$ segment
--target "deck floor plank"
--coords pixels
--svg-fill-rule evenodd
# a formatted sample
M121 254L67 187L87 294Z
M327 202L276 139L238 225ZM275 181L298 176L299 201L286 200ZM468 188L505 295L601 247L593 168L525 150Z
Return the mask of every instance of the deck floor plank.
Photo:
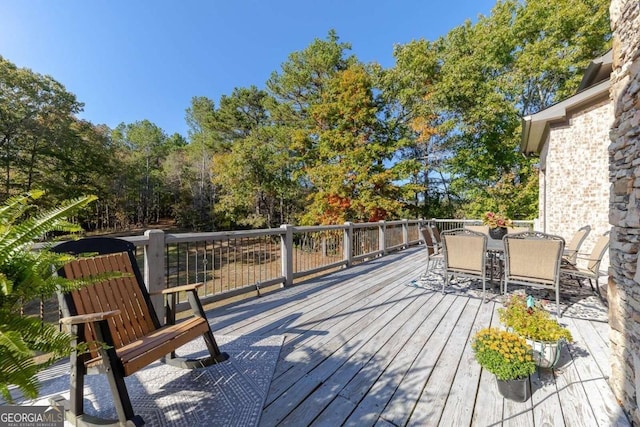
M403 380L380 416L396 425L403 425L410 415L434 369L444 349L449 337L452 333L467 303L464 298L457 298L436 329L425 344L406 374Z
M325 347L329 342L334 345L337 338L343 339L356 335L358 326L365 326L374 321L397 302L415 290L408 287L397 288L392 286L388 286L377 294L376 298L370 301L367 305L359 306L356 300L352 305L358 308L354 310L350 309L336 316L340 320L330 319L320 323L301 325L293 324L286 336L291 340L301 336L310 335L306 341L290 350L290 355L301 353L307 355ZM291 330L295 330L295 334L291 334Z
M411 426L421 426L436 423L440 420L447 398L451 393L451 389L460 363L475 319L482 303L480 299L469 299L448 340L428 380L423 387L422 393L408 420ZM402 425L406 424L405 420Z
M402 268L394 270L386 268L382 271L368 283L363 283L355 277L339 284L313 292L309 289L305 292L294 293L288 304L275 307L264 313L261 321L263 325L260 333L265 334L274 329L282 329L286 323L296 324L305 322L321 314L326 313L326 309L334 306L338 303L356 296L356 299L361 298L360 292L367 294L383 288L385 284L393 281L398 275L407 274L409 268ZM236 324L224 333L237 334L255 333L256 324L249 320L244 322ZM310 286L301 287L302 291ZM339 303L336 310L340 309Z
M378 382L382 378L386 378L389 373L396 374L400 373L400 369L404 366L408 367L433 331L453 302L453 298L445 300L443 295L439 293L430 295L427 303L411 322L411 327L406 327L405 332L412 331L407 340L399 340L391 347L386 348L378 354L379 358L387 356L386 365L372 364L347 383L340 395L348 399L355 404L359 404L367 394ZM397 347L397 352L393 352Z
M563 318L575 334L576 341L565 351L559 367L553 370L539 370L531 378L532 398L525 403L510 402L499 395L493 375L481 369L474 359L470 346L471 334L488 325L500 326L495 312L501 305L501 298L493 295L486 304L479 301L477 289L468 293L453 291L443 295L437 286L418 287L425 265L424 248L414 247L303 282L262 296L215 309L209 312L215 334L285 335L285 340L262 414L261 425L365 426L434 425L448 426L529 425L583 426L596 425L630 425L618 406L607 383L609 373L608 324L588 320Z
M461 303L456 296L448 295L438 301L437 305L424 320L409 341L399 352L384 372L364 394L355 389L351 383L340 393L354 403L354 410L347 416L345 425L354 426L372 425L377 422L380 414L405 378L409 368L424 348L438 326L442 324L447 314L452 311L455 303ZM429 301L435 301L434 297Z
M572 319L573 330L577 331L579 336L574 338L580 339L581 347L585 349L598 366L604 377L609 378L611 374L611 368L610 361L608 357L608 345L597 332L599 328L594 325L600 322L591 322L580 319Z
M355 377L359 372L371 373L370 369L363 369L372 363L377 369L382 369L378 362L381 358L383 362L391 349L394 355L418 326L410 321L427 301L423 298L415 298L406 306L398 304L396 316L387 322L384 328L377 331L356 353L350 351L351 355L345 355L346 361L332 374L288 416L283 424L288 425L309 425L339 393L349 381ZM375 359L379 351L384 356Z
M447 397L445 406L440 419L440 425L445 426L449 425L464 426L471 425L473 413L473 409L475 402L480 380L481 368L475 361L474 354L471 345L473 335L490 323L493 313L494 303L482 303L475 318L460 361L460 366L463 368L457 370L451 389Z
M580 380L575 363L575 358L583 356L572 351L572 352L563 351L557 366L554 371L559 398L565 423L568 426L578 425L586 427L598 425L594 415L593 410L590 405L583 385Z
M573 348L588 348L591 354L574 354L573 360L578 374L583 385L590 405L593 411L596 420L600 426L615 426L620 422L622 414L621 408L617 403L605 376L594 358L585 356L592 356L594 353L591 347L586 344L587 341L596 341L590 338L591 328L589 328L589 322L579 322L573 319L568 319L569 324L574 340ZM586 331L579 327L587 327ZM598 347L596 351L602 350Z
M360 357L360 352L367 342L383 329L387 330L389 325L393 320L397 316L410 305L413 300L411 294L419 291L415 289L407 287L404 291L397 293L394 304L388 306L384 312L374 311L369 313L376 317L374 322L364 318L353 324L341 335L331 341L332 346L322 346L324 350L320 356L315 358L319 362L314 367L312 363L299 364L301 369L295 370L296 374L303 373L304 381L299 381L298 377L290 374L294 369L287 371L287 378L277 383L280 387L286 387L293 380L293 387L284 391L278 398L269 403L262 415L265 419L279 422L287 417L289 411L293 411L297 405L307 398L319 386L323 383L348 360L350 353ZM286 422L285 425L296 425ZM286 414L282 411L287 408Z
M421 333L420 329L423 324L426 317L431 315L443 297L441 293L436 293L427 295L428 299L419 312L409 321L392 337L357 375L347 383L340 393L341 396L346 396L351 402L359 402L378 379L388 370L394 359L402 350L406 346L414 346L413 342L416 341L416 335Z
M389 318L388 312L395 304L388 302L401 301L416 290L406 287L398 292L393 292L393 296L381 306L370 307L366 314L351 324L326 335L327 341L315 349L307 349L306 356L304 350L298 351L304 355L301 361L281 375L273 380L267 400L267 410L271 405L272 401L279 399L280 395L302 378L308 375L317 366L332 355L338 356L338 351L345 351L345 344L355 337L355 341L348 345L351 352L358 347L354 342L361 341L367 329L384 327L384 320Z
M416 267L411 264L404 266L401 262L407 255L401 252L389 255L392 263L385 262L383 258L374 259L369 263L356 266L350 269L345 269L276 291L251 300L222 307L214 310L216 327L224 334L258 333L255 325L256 317L256 309L259 309L259 318L263 326L278 326L281 319L286 318L292 313L304 314L310 310L306 307L310 304L317 306L322 300L331 295L339 299L354 288L361 289L366 289L378 283L385 285L388 274L397 274L398 270L406 272ZM362 281L362 276L370 271L377 271L366 281Z
M531 376L531 382L533 413L534 424L538 426L552 425L558 427L565 425L562 413L561 404L557 390L555 378L552 370L538 368L535 373Z
M528 426L532 427L535 425L533 417L532 399L529 399L524 402L518 402L504 398L503 401L503 426L524 427Z
M278 364L274 377L278 377L282 373L291 368L308 356L310 351L316 348L320 348L331 339L342 332L346 328L371 312L378 306L383 306L396 295L388 285L385 289L380 289L366 298L358 298L345 300L343 311L333 314L333 316L314 323L310 322L303 325L296 325L300 330L299 334L289 338L282 350L284 354L289 354Z

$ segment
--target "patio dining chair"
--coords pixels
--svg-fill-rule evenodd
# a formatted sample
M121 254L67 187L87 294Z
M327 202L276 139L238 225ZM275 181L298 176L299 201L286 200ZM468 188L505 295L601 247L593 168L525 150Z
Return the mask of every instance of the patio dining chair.
M571 240L567 244L564 251L563 257L565 261L571 264L575 265L577 261L577 257L581 246L584 241L592 229L589 225L585 225L587 226L582 227L575 232Z
M561 262L565 242L562 237L539 232L523 232L512 234L508 234L503 238L505 257L504 280L504 295L508 295L508 284L518 284L536 288L544 288L554 290L556 299L557 316L561 318L560 305L560 293L559 282Z
M443 294L450 281L450 276L458 276L474 278L480 278L482 282L482 297L485 302L486 278L487 242L488 238L486 234L466 229L456 229L443 232L442 236L444 259L444 270L445 278L442 289Z
M608 231L598 238L598 239L590 255L584 256L578 253L576 256L576 261L581 260L586 261L586 267L582 267L576 264L562 264L561 273L566 274L576 279L581 286L580 279L588 279L592 289L600 295L599 277L606 276L607 273L600 271L600 267L603 258L609 247L610 239ZM595 280L595 289L592 281Z
M424 275L427 275L432 268L438 265L441 265L444 259L441 247L431 226L421 227L420 230L422 237L424 241L427 252L427 265L425 270ZM438 233L438 237L440 237L439 232Z

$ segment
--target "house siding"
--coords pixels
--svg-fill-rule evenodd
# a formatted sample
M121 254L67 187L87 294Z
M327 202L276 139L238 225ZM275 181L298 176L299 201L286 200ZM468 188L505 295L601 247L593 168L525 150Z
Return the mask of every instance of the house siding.
M600 235L610 230L609 217L609 202L610 186L608 169L609 165L609 156L608 149L610 142L609 131L613 122L613 107L609 99L605 98L593 105L569 115L566 123L552 125L545 145L541 154L541 161L539 203L539 227L546 232L564 237L567 243L579 228L589 224L593 228L581 248L581 252L590 253ZM603 262L601 269L606 270L608 263L608 256Z
M613 67L610 94L614 107L614 121L611 131L611 144L609 148L610 174L612 189L610 200L610 221L612 226L610 254L611 266L608 287L611 360L612 370L610 382L616 396L636 425L640 425L640 276L638 252L640 248L640 2L636 0L613 0L610 7L611 22L613 33Z

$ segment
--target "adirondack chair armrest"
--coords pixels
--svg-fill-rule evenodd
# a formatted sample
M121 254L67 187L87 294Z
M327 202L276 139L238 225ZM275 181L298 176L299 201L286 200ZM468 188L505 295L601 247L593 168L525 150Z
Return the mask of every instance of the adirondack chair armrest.
M187 293L187 298L190 306L194 314L201 317L206 318L205 312L198 296L197 289L205 285L203 282L177 286L164 289L158 291L150 292L150 295L157 295L168 296L168 299L166 307L166 320L167 324L175 324L176 320L176 307L177 301L176 294L182 292Z
M59 320L59 323L65 325L74 325L100 321L116 316L120 314L120 310L112 310L112 311L93 313L89 314L64 317Z
M163 289L158 291L150 292L150 295L165 295L174 293L183 292L193 291L203 286L205 284L201 282L201 283L190 284L172 287Z

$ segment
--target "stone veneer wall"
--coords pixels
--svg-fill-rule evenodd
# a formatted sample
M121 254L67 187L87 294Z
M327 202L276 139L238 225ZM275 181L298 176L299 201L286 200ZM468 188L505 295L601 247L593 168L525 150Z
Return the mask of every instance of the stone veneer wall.
M640 247L640 2L636 0L613 0L610 7L611 23L613 34L613 69L610 94L614 107L615 120L611 129L610 162L610 176L612 187L610 202L610 221L613 226L610 251L611 274L609 280L609 321L611 328L611 353L612 371L610 382L615 394L636 425L640 425L640 275L638 251Z
M589 224L592 228L591 233L583 243L580 252L590 253L598 237L610 229L609 218L609 202L610 186L608 169L609 161L608 147L610 143L609 131L613 121L613 107L611 101L606 97L592 106L576 112L568 117L568 123L552 126L541 156L539 215L539 227L546 232L562 236L568 242L579 228ZM600 267L605 271L608 266L608 256Z

